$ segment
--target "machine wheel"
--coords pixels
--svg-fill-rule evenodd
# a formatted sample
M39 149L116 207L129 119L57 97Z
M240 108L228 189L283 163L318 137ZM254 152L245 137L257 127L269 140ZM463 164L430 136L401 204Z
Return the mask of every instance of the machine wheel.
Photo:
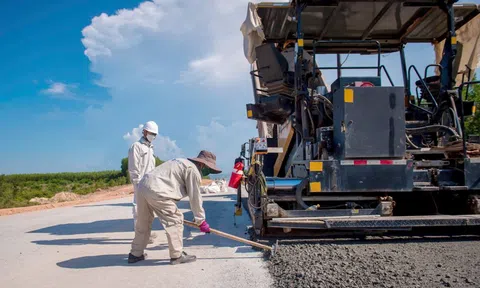
M468 210L470 214L480 214L480 195L469 195L467 200Z
M457 130L456 124L454 119L455 117L450 109L448 109L449 105L444 102L443 103L441 109L444 109L440 119L440 124L451 128L454 130ZM449 139L448 135L445 135L440 137L441 146L445 146L449 143Z

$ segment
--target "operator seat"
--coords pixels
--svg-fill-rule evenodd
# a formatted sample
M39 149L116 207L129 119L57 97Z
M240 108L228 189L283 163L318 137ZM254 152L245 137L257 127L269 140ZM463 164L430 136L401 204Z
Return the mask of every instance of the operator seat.
M284 56L279 52L273 43L266 43L268 44L263 44L255 48L257 57L258 71L261 83L267 88L267 92L269 95L280 94L288 96L291 96L293 92L294 78L288 69L288 63Z
M428 91L430 91L430 92L435 99L436 100L440 99L439 98L441 87L440 76L434 75L436 76L433 76L427 77L422 80L426 83L426 88L423 84L421 80L416 81L415 84L420 91L421 98L425 99L428 101L432 101L429 96Z

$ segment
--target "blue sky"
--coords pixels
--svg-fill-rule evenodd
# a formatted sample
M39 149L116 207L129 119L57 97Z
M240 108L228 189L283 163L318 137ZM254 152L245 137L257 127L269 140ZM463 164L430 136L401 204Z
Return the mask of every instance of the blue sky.
M155 153L163 159L181 156L194 156L203 148L216 153L220 167L228 174L242 142L256 135L255 123L246 119L245 104L252 101L248 62L243 56L243 40L239 28L245 17L248 0L223 1L169 0L148 2L128 0L23 1L8 1L0 3L3 14L0 20L0 78L0 130L2 134L0 145L0 174L75 171L95 171L107 169L119 169L121 157L126 157L129 145L137 138L140 124L152 119L159 124L160 135L155 142ZM431 45L413 45L407 48L408 64L415 64L421 69L435 60ZM382 58L396 84L401 84L398 55L394 54ZM371 59L363 60L350 56L348 64L372 63ZM331 83L335 78L334 72L326 72L327 81ZM334 64L333 58L321 59L327 65Z

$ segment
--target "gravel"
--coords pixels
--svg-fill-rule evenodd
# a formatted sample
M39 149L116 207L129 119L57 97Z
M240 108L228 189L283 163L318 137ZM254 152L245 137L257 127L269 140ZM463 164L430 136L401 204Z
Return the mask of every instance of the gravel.
M279 248L274 257L270 257L268 268L274 279L274 287L423 287L480 287L480 241L476 238L441 239L403 238L387 239L369 238L365 241L347 240L329 240L310 242L280 242Z

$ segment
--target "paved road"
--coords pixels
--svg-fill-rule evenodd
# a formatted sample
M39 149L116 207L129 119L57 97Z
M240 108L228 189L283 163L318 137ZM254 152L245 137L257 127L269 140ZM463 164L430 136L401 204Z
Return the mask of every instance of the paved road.
M193 228L185 227L184 238L185 251L198 257L197 262L174 266L170 265L165 232L157 218L153 226L158 236L155 242L147 248L148 259L132 265L126 262L132 239L134 235L130 203L130 198L62 208L0 217L0 281L2 287L187 287L269 287L271 280L260 253L245 245L213 235L206 235ZM235 196L230 194L204 195L204 205L210 226L229 233L246 238L246 226L250 224L246 213L241 217L237 217L237 228L233 224L233 207ZM193 218L187 201L182 201L179 206L188 220Z

